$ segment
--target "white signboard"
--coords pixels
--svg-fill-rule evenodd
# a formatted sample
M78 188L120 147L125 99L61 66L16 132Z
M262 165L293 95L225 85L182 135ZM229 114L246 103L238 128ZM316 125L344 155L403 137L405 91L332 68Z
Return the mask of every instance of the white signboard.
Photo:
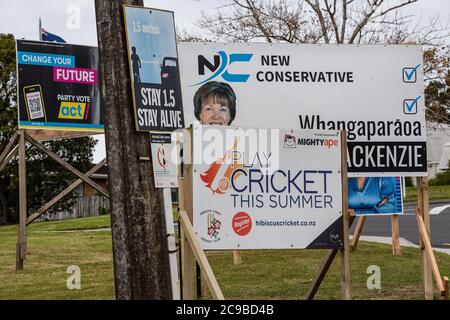
M258 127L270 127L321 130L346 130L348 135L349 176L425 176L427 172L426 159L426 138L422 51L420 46L342 45L311 45L248 43L180 43L179 50L185 117L187 127L196 121L200 123ZM220 117L219 110L209 110L209 116L204 107L211 102L216 105L227 104L232 108L226 117Z
M178 170L176 162L173 157L176 153L176 144L173 142L171 133L151 133L151 143L153 166L155 185L156 188L178 188Z
M316 132L301 130L241 129L214 126L194 126L193 143L193 226L204 250L319 248L336 248L342 246L342 214L341 165L341 143L339 133L330 131Z

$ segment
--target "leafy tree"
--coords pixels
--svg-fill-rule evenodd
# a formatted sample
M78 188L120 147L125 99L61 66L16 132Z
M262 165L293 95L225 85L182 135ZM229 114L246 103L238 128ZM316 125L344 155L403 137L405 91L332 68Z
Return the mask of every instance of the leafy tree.
M63 190L75 177L61 167L47 156L28 145L27 152L27 184L28 212L31 213L35 211ZM16 66L15 39L12 35L0 34L0 151L1 153L12 136L17 125ZM75 139L63 139L44 142L44 145L74 167L83 172L87 171L92 166L93 152L96 142L92 137L84 137ZM0 224L18 222L18 165L16 156L5 169L0 172ZM69 196L53 208L51 212L68 209L73 201L73 197Z
M425 91L426 117L429 122L434 124L439 123L450 124L449 112L450 112L450 46L444 46L442 47L436 47L428 49L424 54L425 68L425 72L427 84Z

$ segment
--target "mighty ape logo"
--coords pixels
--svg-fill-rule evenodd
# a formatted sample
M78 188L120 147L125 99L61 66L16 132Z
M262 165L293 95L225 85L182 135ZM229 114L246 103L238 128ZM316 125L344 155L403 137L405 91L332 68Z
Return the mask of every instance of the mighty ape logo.
M60 109L58 118L60 119L81 120L87 120L89 113L90 103L71 102L63 101L62 101L60 105Z
M213 74L206 79L200 82L193 85L193 86L197 86L211 81L216 78L221 77L224 81L232 83L243 83L247 82L250 77L250 74L231 73L228 69L232 64L250 62L254 54L240 53L234 53L228 54L223 51L219 51L218 55L214 55L212 61L202 55L198 55L198 73L201 77L206 75L206 68Z
M200 174L200 179L204 182L206 187L212 191L214 195L215 194L223 195L230 189L231 185L231 177L234 171L238 169L243 168L243 163L238 160L236 150L240 141L236 139L233 147L225 153L224 157L220 159L215 160L209 167L206 171ZM240 175L238 174L236 178Z
M333 139L313 138L299 138L297 144L299 146L316 146L328 148L338 147L339 145L339 140L337 139Z

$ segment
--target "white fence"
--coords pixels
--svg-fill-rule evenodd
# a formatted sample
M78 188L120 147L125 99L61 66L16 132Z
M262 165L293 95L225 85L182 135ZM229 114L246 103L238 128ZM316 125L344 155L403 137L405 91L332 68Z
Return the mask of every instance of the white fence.
M71 211L52 213L54 214L47 213L38 218L35 222L55 221L62 220L75 219L87 217L98 216L100 215L100 209L104 208L109 210L109 200L102 196L91 196L87 197L80 197L76 199Z

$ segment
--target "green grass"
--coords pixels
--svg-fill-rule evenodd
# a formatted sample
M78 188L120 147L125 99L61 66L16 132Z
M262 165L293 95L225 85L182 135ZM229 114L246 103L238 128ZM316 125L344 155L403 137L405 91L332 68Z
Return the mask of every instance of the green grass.
M114 299L114 282L112 260L111 233L106 231L90 232L60 232L67 230L94 229L108 227L110 223L109 215L78 220L33 224L28 230L29 250L24 271L15 272L15 244L17 240L17 226L0 227L0 299ZM302 299L307 290L326 251L322 250L266 250L264 251L242 251L243 265L233 266L232 252L214 252L208 253L209 260L226 299ZM352 292L354 299L422 299L419 250L410 248L402 248L402 256L392 256L390 246L365 242L360 242L357 251L351 254ZM340 299L340 278L339 257L337 257L325 279L316 297L318 299ZM378 265L381 269L381 290L368 290L365 285L369 275L366 271L369 265ZM81 270L81 290L67 290L66 281L69 276L66 272L69 265L78 265ZM450 255L435 253L442 275L450 275Z
M446 185L442 186L429 186L429 191L430 201L437 200L441 200L450 199L450 185ZM406 196L405 201L408 202L417 201L417 191L416 187L406 187Z

